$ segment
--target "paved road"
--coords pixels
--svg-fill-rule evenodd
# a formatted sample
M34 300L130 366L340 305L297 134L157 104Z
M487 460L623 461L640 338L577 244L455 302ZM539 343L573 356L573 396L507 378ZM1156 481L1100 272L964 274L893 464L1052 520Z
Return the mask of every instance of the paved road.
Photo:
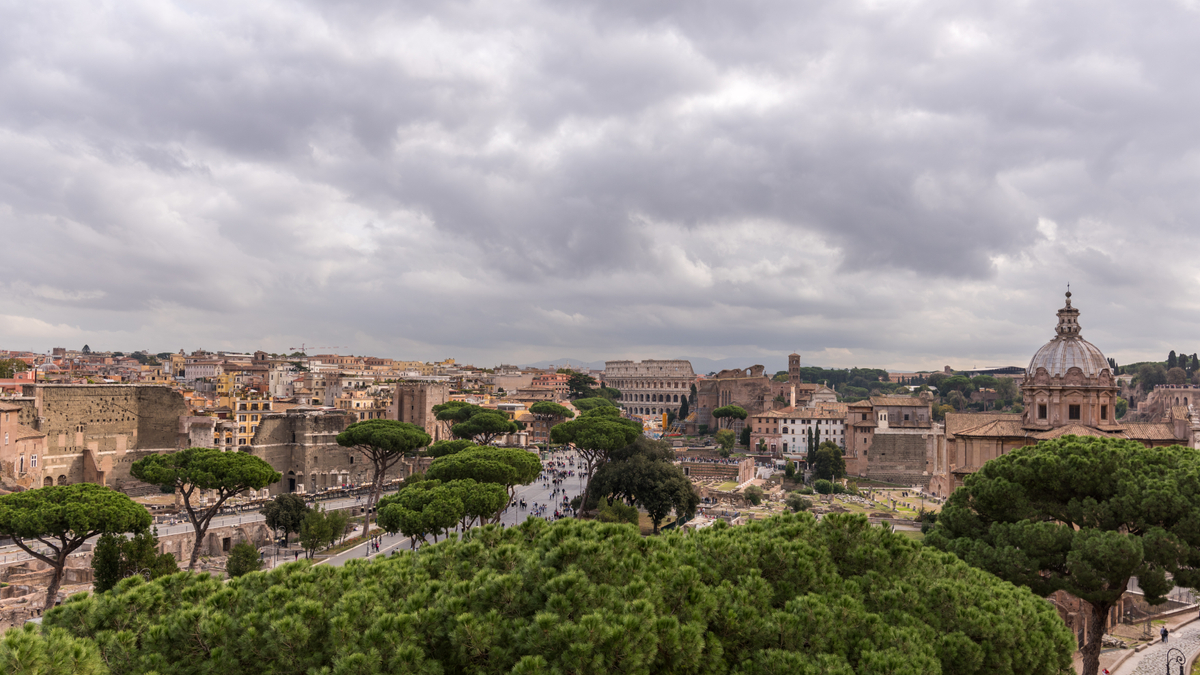
M530 485L516 488L515 500L519 503L523 498L528 508L511 507L502 514L501 522L505 527L518 524L529 517L536 517L533 507L536 502L539 506L559 502L565 494L569 499L581 494L585 481L579 474L581 464L574 452L556 452L543 461L546 470L573 471L576 475L564 478L561 484L556 486L549 483L548 473L544 472L543 477ZM366 543L322 562L339 567L352 559L372 558L399 550L411 550L412 540L401 535L391 535L383 534L378 552L368 551ZM550 507L542 517L553 521L554 508ZM562 491L552 495L556 489Z

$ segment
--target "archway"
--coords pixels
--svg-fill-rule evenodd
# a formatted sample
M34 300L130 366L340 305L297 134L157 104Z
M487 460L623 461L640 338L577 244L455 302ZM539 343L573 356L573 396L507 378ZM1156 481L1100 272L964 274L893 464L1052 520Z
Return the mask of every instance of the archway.
M288 492L293 493L296 491L296 476L294 471L288 471Z
M61 486L66 485L67 485L67 477L64 475L59 475L57 481L57 485Z
M43 483L43 487L53 486L53 478L49 476L47 476L46 478L45 476Z

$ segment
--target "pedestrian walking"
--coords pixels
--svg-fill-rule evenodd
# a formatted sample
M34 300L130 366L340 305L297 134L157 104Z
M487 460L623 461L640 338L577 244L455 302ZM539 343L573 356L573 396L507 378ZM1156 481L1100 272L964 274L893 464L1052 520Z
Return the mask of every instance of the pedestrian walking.
M1167 643L1168 641L1169 632L1167 628L1163 626L1160 631L1161 639L1162 643Z

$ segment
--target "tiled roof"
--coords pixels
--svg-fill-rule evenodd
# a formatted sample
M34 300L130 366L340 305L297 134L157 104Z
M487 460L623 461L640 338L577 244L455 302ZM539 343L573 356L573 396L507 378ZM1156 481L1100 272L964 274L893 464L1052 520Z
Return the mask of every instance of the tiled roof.
M21 440L31 438L45 438L46 434L26 426L19 424L12 425L13 440Z
M922 407L930 405L928 402L918 397L886 396L872 396L870 399L871 404L875 406L918 406Z
M1171 419L1186 420L1190 419L1189 411L1187 406L1172 406L1170 410L1170 415Z
M5 412L13 412L18 411L21 409L18 405L10 403L4 402L0 402L0 411Z
M1030 435L1023 427L1019 417L1014 420L993 420L976 427L967 428L959 431L955 435L979 437L1025 437Z
M945 427L947 435L955 435L969 429L976 428L995 421L1021 421L1021 415L1016 413L947 413L945 417Z
M1123 425L1124 428L1123 437L1135 440L1184 440L1176 437L1173 423L1128 423Z
M1120 434L1109 433L1095 428L1077 424L1070 424L1064 426L1041 432L1035 432L1031 433L1031 437L1039 440L1048 440L1060 438L1069 435L1106 438L1120 437Z

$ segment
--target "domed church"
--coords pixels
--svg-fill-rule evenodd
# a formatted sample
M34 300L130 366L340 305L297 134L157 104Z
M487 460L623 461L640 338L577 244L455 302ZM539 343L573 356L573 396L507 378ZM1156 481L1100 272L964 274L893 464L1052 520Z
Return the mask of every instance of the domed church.
M1035 353L1026 369L1021 385L1024 408L1023 413L947 413L945 421L945 437L932 463L929 491L940 496L946 496L962 483L963 479L989 460L1016 448L1067 435L1124 438L1139 441L1150 447L1180 444L1195 447L1200 433L1200 422L1195 415L1158 422L1121 423L1116 418L1116 402L1119 390L1115 375L1101 350L1082 337L1078 309L1072 306L1071 294L1068 290L1065 306L1059 310L1055 336Z

